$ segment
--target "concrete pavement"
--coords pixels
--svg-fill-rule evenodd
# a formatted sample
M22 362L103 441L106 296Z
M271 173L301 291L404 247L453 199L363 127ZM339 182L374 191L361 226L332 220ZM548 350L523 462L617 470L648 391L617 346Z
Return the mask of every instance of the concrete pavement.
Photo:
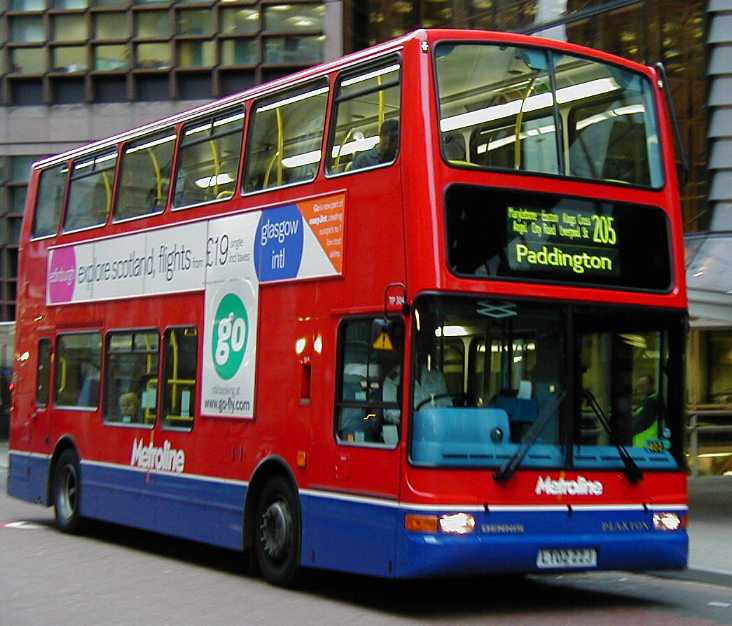
M690 549L689 568L683 572L673 573L665 573L661 575L732 587L732 477L714 477L689 479L689 494L690 506L689 525ZM8 463L8 442L0 439L0 471L6 470Z

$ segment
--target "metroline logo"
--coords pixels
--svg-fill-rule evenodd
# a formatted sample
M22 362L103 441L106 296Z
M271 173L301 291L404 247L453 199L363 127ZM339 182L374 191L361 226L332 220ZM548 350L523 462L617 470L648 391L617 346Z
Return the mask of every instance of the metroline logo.
M179 450L173 449L170 441L165 440L162 447L155 447L152 442L146 446L143 438L133 440L133 445L130 464L146 470L153 470L167 472L181 473L184 471L185 459L185 454L183 450Z
M603 492L603 484L599 481L592 481L587 479L582 476L578 476L575 480L569 480L561 479L555 480L548 476L538 478L535 489L536 495L582 495L601 496Z

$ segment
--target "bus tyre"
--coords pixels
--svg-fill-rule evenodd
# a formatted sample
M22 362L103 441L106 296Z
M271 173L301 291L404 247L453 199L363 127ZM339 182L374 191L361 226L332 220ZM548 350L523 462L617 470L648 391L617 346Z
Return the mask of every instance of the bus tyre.
M297 497L290 482L282 476L274 476L267 481L260 495L257 506L254 549L259 570L268 582L281 586L293 586L299 566L300 546L301 538L299 512Z
M80 477L78 456L72 450L66 449L59 457L55 466L53 481L53 501L55 513L55 519L57 527L64 532L71 533L77 533L81 527L81 517L79 512L80 496Z

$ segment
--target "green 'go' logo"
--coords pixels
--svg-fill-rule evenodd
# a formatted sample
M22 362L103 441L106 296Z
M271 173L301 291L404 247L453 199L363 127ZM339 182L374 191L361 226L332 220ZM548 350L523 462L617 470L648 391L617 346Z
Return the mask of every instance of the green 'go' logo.
M244 306L240 298L232 293L228 293L221 301L216 312L212 337L212 344L215 368L218 375L225 380L232 378L240 368L246 350L248 335L248 317Z

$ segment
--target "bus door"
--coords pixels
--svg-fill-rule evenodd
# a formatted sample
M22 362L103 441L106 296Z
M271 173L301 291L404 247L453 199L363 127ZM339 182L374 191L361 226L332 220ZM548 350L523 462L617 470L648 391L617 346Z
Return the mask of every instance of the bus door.
M331 449L333 453L329 481L335 496L327 502L330 520L322 519L328 529L324 553L333 562L320 562L321 566L343 566L343 554L353 555L348 568L361 573L388 576L391 572L393 558L400 466L399 443L401 435L401 405L404 344L404 321L399 317L390 317L387 325L382 317L355 317L342 320L339 333L339 350L335 410L335 435Z
M52 342L51 338L42 336L37 344L35 383L35 394L31 400L29 412L22 411L20 419L24 419L21 440L36 449L47 450L49 445L50 424L49 411L50 396L49 391L51 383L50 377L53 355Z

